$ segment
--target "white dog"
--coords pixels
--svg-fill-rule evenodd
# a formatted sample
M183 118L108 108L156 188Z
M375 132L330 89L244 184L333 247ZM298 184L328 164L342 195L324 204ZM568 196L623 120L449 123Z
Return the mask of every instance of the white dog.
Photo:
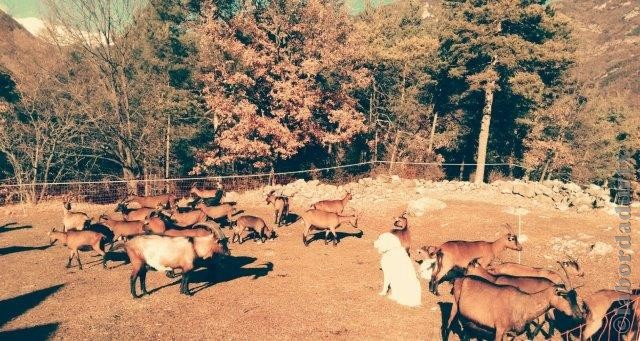
M391 233L387 232L380 235L374 243L374 246L382 256L381 261L381 265L384 275L384 282L380 295L386 296L390 288L391 290L390 298L402 305L414 307L421 305L421 288L414 266L405 249L398 238Z

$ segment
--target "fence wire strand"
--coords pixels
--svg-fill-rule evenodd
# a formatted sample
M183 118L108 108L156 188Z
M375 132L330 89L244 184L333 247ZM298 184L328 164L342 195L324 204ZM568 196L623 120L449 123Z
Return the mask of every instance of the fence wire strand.
M121 200L130 194L149 195L171 193L179 197L187 195L191 187L195 185L202 189L212 188L219 182L229 191L241 191L255 189L271 184L286 184L301 179L317 179L330 183L339 184L382 173L390 175L397 174L404 178L426 178L436 180L444 178L446 167L460 167L460 179L469 175L477 164L457 163L368 161L358 163L289 171L266 173L220 175L178 178L158 178L127 180L81 181L42 183L0 183L0 205L22 202L36 203L70 194L75 202L86 202L100 204L109 204ZM486 163L490 169L527 169L521 165L506 163ZM457 169L449 173L458 173Z

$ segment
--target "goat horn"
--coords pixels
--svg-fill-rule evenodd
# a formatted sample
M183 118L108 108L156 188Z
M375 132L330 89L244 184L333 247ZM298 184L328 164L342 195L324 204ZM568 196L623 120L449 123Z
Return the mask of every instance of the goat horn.
M509 233L514 234L513 230L510 224L508 223L507 223L503 225L508 231Z
M569 288L573 288L571 281L568 274L566 270L558 260L558 262L562 271L564 272L566 279L565 285Z

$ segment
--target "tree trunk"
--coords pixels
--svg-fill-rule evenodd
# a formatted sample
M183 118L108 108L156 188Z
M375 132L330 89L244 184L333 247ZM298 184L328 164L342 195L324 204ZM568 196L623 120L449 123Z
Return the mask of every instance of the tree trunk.
M437 112L434 112L434 116L433 120L430 134L429 143L428 149L431 154L433 151L434 138L436 127L438 116Z
M392 150L391 158L390 162L391 161L389 168L389 173L391 174L394 168L394 164L397 156L397 152L399 140L399 135L400 137L399 131L397 131L394 140L394 142Z
M170 155L170 143L171 121L171 114L168 114L167 119L166 137L165 156L165 179L169 179ZM170 185L169 181L166 181L165 188L165 193L170 193Z
M545 163L541 174L540 177L539 182L541 182L545 180L545 175L547 174L547 170L550 164L551 159L549 158L548 158Z
M484 105L479 138L477 157L477 166L474 183L480 183L484 182L484 178L486 158L487 148L489 136L491 116L494 92L495 82L490 82L485 88L485 107Z
M459 176L459 180L461 181L465 180L463 179L464 175L465 161L463 160L460 166Z
M378 161L378 131L376 126L375 133L374 144L373 157L374 161Z

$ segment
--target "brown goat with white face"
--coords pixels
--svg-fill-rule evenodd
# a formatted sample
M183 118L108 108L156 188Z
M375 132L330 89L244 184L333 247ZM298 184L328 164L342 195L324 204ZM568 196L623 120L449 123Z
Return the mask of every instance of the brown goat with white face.
M103 240L107 237L97 232L85 230L81 231L74 230L70 230L66 232L60 232L55 230L55 228L48 233L52 245L58 240L67 246L71 252L66 267L67 268L71 267L71 262L75 254L80 270L82 270L82 263L81 263L78 250L84 246L90 246L103 257L103 267L106 267L105 253L103 249Z
M234 243L236 239L241 245L243 241L242 234L246 231L251 231L255 234L257 234L262 243L266 239L275 238L276 234L274 230L268 227L264 220L258 217L247 215L239 217L233 224L232 222L233 234L231 242Z
M167 208L175 206L176 198L174 195L168 194L162 194L164 195L144 196L138 196L132 195L126 198L122 203L127 205L131 203L136 203L142 208L148 208L155 209L160 206Z
M158 271L172 272L176 269L182 269L182 278L180 289L180 294L191 295L188 286L194 264L195 258L208 259L217 254L228 255L227 239L219 228L206 236L189 238L152 235L138 236L125 243L125 249L132 265L132 272L130 278L130 288L133 298L139 298L136 292L136 281L140 277L140 285L143 295L148 294L146 287L146 280L147 264Z
M438 295L438 285L443 277L454 267L465 268L472 260L477 259L480 265L485 268L504 250L509 249L521 251L522 247L518 241L517 236L511 232L509 227L510 232L492 242L482 241L450 241L446 242L439 247L442 256L435 271L432 276L429 287L431 292Z
M401 244L406 250L408 255L410 255L411 241L411 236L408 225L407 213L403 212L400 216L395 219L394 226L390 232L394 235L400 240Z
M545 313L551 308L555 308L570 316L582 318L583 313L578 304L575 290L567 290L563 288L554 286L533 294L528 294L512 286L504 285L497 285L476 277L463 277L455 280L453 287L454 300L450 317L442 339L448 339L448 333L451 329L452 322L457 317L462 317L476 325L495 330L495 340L501 340L509 332L520 334L524 332L527 325Z
M352 199L352 196L350 192L347 192L343 198L339 200L323 200L311 205L311 208L314 209L332 213L341 214L346 206L348 201Z
M275 190L268 193L266 199L266 203L273 206L275 210L275 223L279 228L288 216L289 212L289 198L285 196L279 196L275 195Z
M329 233L333 234L333 245L336 246L338 241L336 230L341 224L346 223L357 229L357 217L353 215L347 216L341 216L335 213L314 209L310 209L300 215L305 225L305 229L303 233L303 242L305 246L308 246L307 235L313 230L325 230L325 245L328 244L328 239Z

